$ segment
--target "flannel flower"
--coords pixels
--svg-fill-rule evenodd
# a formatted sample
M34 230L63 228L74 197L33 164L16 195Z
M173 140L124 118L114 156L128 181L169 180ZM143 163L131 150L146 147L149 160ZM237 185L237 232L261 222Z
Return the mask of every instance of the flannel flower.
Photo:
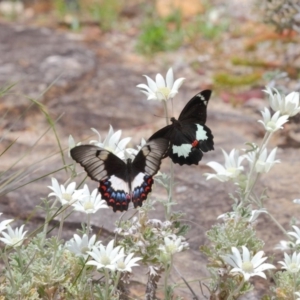
M53 192L48 195L48 197L54 196L58 198L60 201L62 205L68 205L72 204L76 201L77 201L75 190L76 186L76 183L74 182L70 183L65 189L64 185L59 185L57 180L54 178L52 178L52 186L48 186Z
M261 111L263 118L263 120L259 120L258 122L263 124L263 127L264 125L266 131L270 132L274 132L278 130L283 128L282 125L289 121L288 120L289 116L287 115L280 116L280 111L275 112L275 113L271 118L271 113L269 109L265 107L264 111Z
M264 90L269 96L269 101L271 108L275 111L280 111L281 116L282 115L287 115L291 117L294 116L300 112L299 97L299 93L297 92L292 92L287 95L288 96L283 96L279 93L277 89L273 88L273 91L270 87L266 87L266 90Z
M24 226L23 224L20 228L16 228L15 230L12 229L10 225L8 225L7 228L7 234L6 232L2 232L3 238L0 238L1 241L7 245L10 246L15 247L13 248L21 246L25 238L27 231L23 232Z
M113 271L117 270L116 269L116 265L117 261L123 257L124 257L124 252L120 251L121 247L120 246L114 247L114 240L111 240L105 248L105 246L101 244L98 246L93 247L92 250L87 252L92 258L93 259L89 261L88 260L87 265L95 265L97 269L107 268Z
M237 216L240 218L244 218L247 222L251 223L255 222L258 217L261 213L268 213L266 209L264 208L260 208L262 209L254 210L253 210L249 213L245 213L245 215L243 215ZM236 212L228 212L218 216L217 219L221 219L221 218L225 221L229 220L230 219L235 219L236 217Z
M210 162L206 164L209 166L217 172L217 174L213 174L209 173L204 174L207 178L207 180L214 178L222 182L224 182L237 177L239 176L240 172L244 170L244 168L241 164L244 158L244 156L239 156L239 151L234 149L232 150L231 151L229 155L222 149L223 154L225 158L225 167L220 164L216 162Z
M122 159L124 159L124 152L128 143L130 142L131 138L131 137L124 138L120 140L122 132L122 130L119 130L115 132L114 131L113 126L112 128L111 124L107 135L103 142L102 141L100 133L95 129L91 128L92 131L98 135L98 140L91 140L89 143L105 149L113 153L117 156Z
M255 171L258 173L268 173L273 166L277 163L280 163L280 160L275 160L276 150L277 152L277 147L272 150L268 156L267 155L267 149L265 148L260 154L258 158L256 158L257 152L259 149L255 150L257 151L252 151L247 154L246 157L251 164L255 163Z
M185 78L181 78L177 79L174 83L174 77L172 68L170 68L167 73L166 77L166 81L161 74L157 74L156 77L156 82L149 77L145 75L144 76L146 77L148 85L144 84L140 84L136 86L141 89L141 92L145 94L148 97L147 100L151 100L166 101L173 98L178 92L178 90L182 84Z
M77 256L82 256L85 260L88 256L87 252L92 250L93 246L97 246L101 243L100 241L96 242L96 235L93 235L89 240L87 235L85 233L82 238L79 235L75 234L71 240L66 242L66 248Z
M9 220L5 220L1 222L0 223L0 232L6 229L7 229L7 225L13 221L13 219L7 219ZM2 214L3 213L0 213L0 217Z
M290 232L286 233L289 234L289 235L294 237L296 240L296 245L300 244L300 230L297 226L293 225L295 226L292 226L295 232Z
M250 277L259 276L266 279L266 276L263 271L276 268L276 267L272 265L267 263L263 263L268 257L262 257L264 253L263 251L257 252L251 260L249 249L242 245L243 252L242 257L239 251L236 247L232 247L232 254L226 255L221 258L228 264L234 268L229 273L241 273L246 281L248 281Z
M280 244L275 245L274 249L277 249L283 251L292 250L295 246L295 244L293 242L289 241L282 240L278 243Z
M99 209L105 208L109 208L108 207L105 200L101 200L101 196L99 193L97 196L98 190L99 189L94 189L92 193L91 194L87 185L86 184L82 190L78 190L77 193L78 201L77 201L71 205L74 207L74 210L82 212L88 214L96 213Z
M175 238L171 238L165 237L164 240L164 245L160 246L159 249L163 252L167 254L172 255L174 254L182 251L186 245L186 242L182 243L181 237Z
M300 270L300 253L297 254L295 251L292 255L293 256L290 256L286 253L284 253L284 261L279 261L278 263L282 265L282 269L286 269L288 272L293 273L298 273Z
M123 256L116 261L116 270L122 272L132 272L132 270L131 268L138 265L136 262L142 259L141 257L137 257L133 258L134 253L131 253L126 256L126 259L125 257L124 250L122 247L119 254Z

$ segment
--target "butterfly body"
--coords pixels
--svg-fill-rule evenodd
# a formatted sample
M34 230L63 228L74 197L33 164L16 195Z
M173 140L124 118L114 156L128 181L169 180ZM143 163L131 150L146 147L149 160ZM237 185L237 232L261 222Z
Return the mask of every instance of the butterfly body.
M112 207L114 211L123 211L128 209L128 205L132 201L135 208L141 205L151 191L153 182L153 177L157 172L160 166L162 158L168 150L169 143L167 139L160 138L149 142L141 148L134 159L128 158L125 162L117 156L103 148L93 145L83 145L74 147L71 151L71 155L74 160L82 165L89 176L94 180L99 182L99 191L104 199L106 200L108 205Z
M193 97L186 105L177 119L173 117L170 119L171 124L159 130L150 137L149 140L155 139L163 137L169 140L171 144L168 152L166 155L172 159L174 163L191 165L192 164L197 164L202 159L203 153L214 149L213 136L210 129L205 125L206 121L206 114L208 101L211 94L211 90L205 90Z

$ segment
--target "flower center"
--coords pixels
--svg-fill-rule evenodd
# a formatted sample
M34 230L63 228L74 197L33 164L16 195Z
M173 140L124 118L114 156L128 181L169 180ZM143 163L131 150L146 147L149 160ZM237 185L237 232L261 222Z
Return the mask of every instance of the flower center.
M83 254L86 254L87 251L91 251L90 250L87 246L84 246L80 248L80 252Z
M170 93L170 89L167 87L161 87L156 91L156 96L157 94L158 98L166 101L167 100Z
M170 254L173 254L177 252L177 246L173 243L172 243L166 246L166 252Z
M101 257L101 263L106 266L107 265L111 264L109 263L111 262L109 257L105 254Z
M267 131L275 131L277 128L276 123L273 121L269 121L267 124L266 129L267 127Z
M84 208L86 211L92 209L94 209L94 206L92 202L90 201L86 201L84 204Z
M299 268L297 264L293 262L289 265L288 270L292 273L297 273L299 270Z
M247 273L253 273L254 271L253 265L250 261L246 261L242 263L242 270L246 272Z
M125 263L123 262L125 261L120 261L117 263L118 269L124 270L126 267Z
M62 198L67 201L70 202L72 198L72 195L68 193L62 193Z

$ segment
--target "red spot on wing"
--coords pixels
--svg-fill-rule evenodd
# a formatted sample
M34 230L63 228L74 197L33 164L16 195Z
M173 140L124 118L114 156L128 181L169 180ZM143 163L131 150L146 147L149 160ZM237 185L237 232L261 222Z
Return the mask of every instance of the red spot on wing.
M197 145L199 144L199 141L198 140L194 140L192 144L192 148L193 146L194 148L198 146Z

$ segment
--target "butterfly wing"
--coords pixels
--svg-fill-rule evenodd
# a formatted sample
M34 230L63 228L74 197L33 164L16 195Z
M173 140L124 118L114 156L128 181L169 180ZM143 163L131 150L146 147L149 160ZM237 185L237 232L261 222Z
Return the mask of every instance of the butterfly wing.
M132 163L132 179L131 183L132 197L132 201L135 208L138 206L142 206L142 202L145 200L152 189L153 180L153 176L157 173L160 167L162 158L163 158L169 147L169 140L162 138L158 138L147 142L141 149L136 156Z
M77 162L81 164L91 179L99 182L99 191L109 206L112 206L114 211L123 211L128 209L128 206L131 199L131 191L130 191L127 165L124 161L112 153L100 147L93 145L80 145L71 149L71 157Z
M175 130L173 136L173 143L170 148L169 155L173 162L181 165L185 164L189 165L196 164L202 159L203 153L213 149L213 136L210 129L207 126L194 123L184 122L182 125L180 130Z
M211 90L205 90L195 95L186 105L183 109L179 116L178 120L180 121L184 121L195 122L203 125L206 123L207 111L207 107L209 99L211 95Z
M196 164L202 159L203 153L214 149L213 136L210 129L205 125L206 119L207 105L211 94L211 90L204 90L193 97L186 105L179 116L178 120L171 118L172 124L162 128L152 135L149 139L150 140L163 137L169 140L171 144L168 151L165 156L169 156L173 162L181 165L185 164L189 165Z

